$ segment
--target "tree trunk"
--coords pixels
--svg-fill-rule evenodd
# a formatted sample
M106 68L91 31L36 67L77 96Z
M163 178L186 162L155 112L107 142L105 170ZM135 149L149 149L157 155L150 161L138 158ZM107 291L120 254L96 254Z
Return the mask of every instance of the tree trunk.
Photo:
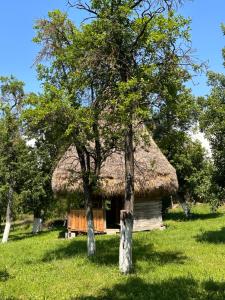
M86 210L87 230L87 250L88 256L92 256L95 255L96 251L95 237L94 232L94 223L93 214L92 201L92 197L91 188L89 184L89 181L86 176L84 179L83 185L84 189L85 201Z
M8 201L6 215L6 221L3 235L2 242L3 243L7 243L10 231L10 229L12 222L12 209L13 195L13 191L12 187L9 188L8 197Z
M0 214L0 233L2 233L2 216Z
M94 231L94 227L93 212L92 207L91 205L87 205L86 209L87 227L87 248L88 256L92 256L95 255L96 251L95 236Z
M133 215L124 210L121 210L120 221L120 233L121 235L120 240L119 261L119 267L121 272L125 274L130 273L132 270L132 240L133 220Z
M134 160L133 137L133 131L132 124L129 124L125 139L125 197L124 206L125 210L121 210L120 219L121 232L120 239L119 268L122 273L126 274L132 272L132 241L133 219L134 192Z
M42 231L42 222L43 222L42 218L42 214L41 209L37 207L34 211L34 215L33 224L32 232L33 234L37 234Z
M185 217L188 219L190 218L190 208L187 202L186 201L185 199L182 203L181 201L180 204L184 212Z
M36 234L42 231L42 218L39 217L39 218L34 217L32 232L34 234Z
M90 157L89 153L85 148L80 146L81 145L76 144L76 147L79 159L82 175L83 186L85 201L86 214L87 224L87 250L88 256L92 256L95 255L96 249L95 241L94 226L94 222L92 206L92 186L90 181L91 173L91 168Z
M89 153L77 145L76 146L79 158L81 168L82 172L83 187L85 200L86 215L87 225L87 250L88 256L92 256L95 255L96 251L95 237L94 232L94 225L92 203L92 187L89 179L90 179L91 172L90 163L90 158Z
M186 200L185 194L181 192L178 192L177 195L178 200L183 210L184 214L187 219L189 219L191 215L190 211L190 207Z

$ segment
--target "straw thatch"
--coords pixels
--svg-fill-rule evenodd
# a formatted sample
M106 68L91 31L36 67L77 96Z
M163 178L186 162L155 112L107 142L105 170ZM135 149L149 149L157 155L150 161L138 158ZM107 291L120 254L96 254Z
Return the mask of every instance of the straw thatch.
M136 196L146 196L150 199L157 197L161 197L175 193L178 187L178 182L175 170L162 153L154 141L150 138L149 142L136 147L134 157L135 155L135 192ZM52 181L52 188L55 193L75 192L77 191L82 192L82 183L79 162L76 150L74 146L70 146L59 162L53 174ZM100 184L100 193L106 196L113 195L111 196L124 195L124 179L125 175L124 166L124 154L122 152L110 154L112 155L107 158L101 169Z

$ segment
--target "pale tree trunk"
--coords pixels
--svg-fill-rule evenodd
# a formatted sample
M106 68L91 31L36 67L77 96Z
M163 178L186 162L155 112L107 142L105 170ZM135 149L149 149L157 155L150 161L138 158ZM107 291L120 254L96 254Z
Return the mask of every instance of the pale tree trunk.
M89 153L83 150L83 151L78 147L77 146L77 150L79 157L81 169L83 173L83 185L85 201L86 214L87 226L87 250L88 256L92 256L95 255L96 250L95 239L94 226L94 222L92 204L92 192L89 180L90 172L90 158Z
M132 124L130 124L127 131L125 139L125 198L124 207L125 209L121 211L120 218L120 238L119 261L119 268L122 273L126 274L131 272L133 267L132 262L132 242L133 220L133 216L134 194L134 160L133 137L133 131Z
M38 217L34 217L33 224L32 233L35 234L36 234L42 231L42 218Z
M2 233L2 216L0 214L0 233Z
M76 146L79 158L81 169L82 171L83 187L85 199L86 216L87 226L87 250L88 256L94 256L96 252L96 248L94 230L94 224L92 204L92 191L89 179L90 175L90 158L89 153L77 145L78 146Z
M178 200L183 210L185 216L188 220L190 217L190 207L186 200L185 194L181 192L178 192L177 195Z
M9 235L12 222L12 209L13 195L13 191L12 187L9 188L8 197L8 201L6 215L6 221L3 235L2 242L3 243L7 243Z
M94 231L94 227L93 212L92 207L88 205L86 209L87 227L87 248L88 256L92 256L95 255L96 251L95 236Z
M128 213L124 210L121 211L120 220L120 232L121 236L120 239L119 260L119 267L121 272L125 274L130 273L132 270L132 240L133 220L133 215Z
M190 218L190 208L187 202L185 201L180 203L182 208L184 212L185 217L188 219Z
M86 208L86 212L87 230L87 250L88 256L94 256L96 252L95 236L94 231L94 222L93 213L92 202L91 187L89 186L89 182L86 177L84 181L84 189Z
M42 216L43 216L42 211L40 208L41 207L36 207L33 212L34 217L33 221L33 225L32 232L33 234L37 234L42 231L42 225L43 221Z

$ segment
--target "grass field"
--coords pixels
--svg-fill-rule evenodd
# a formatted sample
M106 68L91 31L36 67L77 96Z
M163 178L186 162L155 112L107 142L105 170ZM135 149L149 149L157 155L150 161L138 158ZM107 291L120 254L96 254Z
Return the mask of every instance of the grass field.
M0 246L0 300L35 299L129 299L172 300L207 299L212 300L225 299L225 212L224 208L215 214L210 214L209 208L203 204L193 208L193 218L189 221L185 221L179 209L170 212L166 221L166 230L138 233L134 233L134 249L133 253L134 265L134 273L128 276L120 275L118 269L118 254L119 236L97 236L97 256L90 261L86 256L86 238L81 236L69 241L61 238L60 230L47 231L35 237L29 234L30 228L18 228L13 231L9 243Z

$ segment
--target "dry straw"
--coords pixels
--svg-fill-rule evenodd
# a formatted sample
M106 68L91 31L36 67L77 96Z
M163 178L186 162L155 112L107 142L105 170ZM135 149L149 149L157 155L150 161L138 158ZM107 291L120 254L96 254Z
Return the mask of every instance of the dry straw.
M135 150L135 196L147 196L149 200L158 197L162 197L176 192L178 187L178 183L175 169L173 167L168 161L151 137L147 141L139 143ZM78 157L75 146L71 145L59 161L52 177L52 186L53 190L56 194L59 193L82 191L82 184L80 168ZM108 157L102 166L100 178L100 186L101 194L107 196L119 196L124 195L124 154L121 152L115 152Z

